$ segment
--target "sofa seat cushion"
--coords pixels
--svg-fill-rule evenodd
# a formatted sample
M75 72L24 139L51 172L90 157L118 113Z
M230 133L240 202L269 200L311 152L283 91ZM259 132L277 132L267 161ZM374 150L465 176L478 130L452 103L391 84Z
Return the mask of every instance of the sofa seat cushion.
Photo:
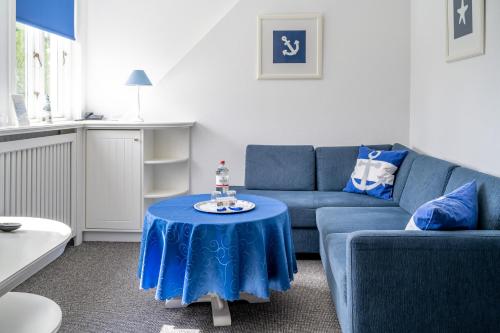
M314 254L319 254L319 234L315 228L292 228L292 233L294 244L295 253Z
M411 216L403 209L399 207L330 207L318 209L316 213L317 225L319 231L324 238L331 233L348 233L365 230L404 230Z
M345 304L347 301L347 284L346 249L347 233L338 233L336 234L331 234L326 237L326 241L325 252L327 254L329 263L329 267L331 270L334 278L335 288L336 292L340 294L335 296L341 295Z
M249 189L296 191L313 191L316 187L315 181L316 177L316 166L315 151L313 146L283 146L261 145L248 145L246 151L245 182L245 187Z
M230 187L238 192L236 193L243 193L264 196L273 198L284 202L288 207L293 229L294 228L316 228L315 215L315 211L313 191L282 191L260 190L249 190L242 187Z
M369 196L362 194L342 192L314 192L314 204L316 208L329 207L395 207L399 205L391 200L385 200Z

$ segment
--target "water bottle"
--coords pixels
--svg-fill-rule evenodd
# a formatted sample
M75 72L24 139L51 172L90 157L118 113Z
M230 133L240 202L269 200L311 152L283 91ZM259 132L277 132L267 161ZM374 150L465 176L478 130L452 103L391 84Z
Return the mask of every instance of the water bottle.
M221 160L218 167L216 171L216 191L220 191L223 195L225 195L229 188L229 170L225 164L225 160Z

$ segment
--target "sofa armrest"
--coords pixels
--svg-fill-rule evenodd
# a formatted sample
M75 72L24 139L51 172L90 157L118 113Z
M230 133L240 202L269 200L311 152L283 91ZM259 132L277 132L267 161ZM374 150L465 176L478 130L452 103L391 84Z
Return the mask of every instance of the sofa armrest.
M347 276L348 306L351 313L353 332L500 332L500 231L457 231L453 232L405 231L362 231L353 233L347 239Z

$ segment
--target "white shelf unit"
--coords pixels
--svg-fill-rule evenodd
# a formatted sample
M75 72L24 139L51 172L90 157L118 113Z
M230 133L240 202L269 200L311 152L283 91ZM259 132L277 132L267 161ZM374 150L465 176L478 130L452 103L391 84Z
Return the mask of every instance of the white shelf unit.
M149 192L145 194L144 193L144 198L147 199L157 199L168 198L188 193L188 190L153 190Z
M169 128L144 129L143 132L143 182L144 212L154 202L181 195L188 193L190 188L190 127L173 127Z
M187 157L185 158L170 158L172 159L164 158L155 159L145 160L144 163L146 165L153 165L166 164L170 164L186 162L190 159Z
M191 128L195 123L115 123L100 123L86 127L84 133L86 170L85 171L85 224L81 228L84 241L140 241L144 214L149 206L157 201L189 193L190 183Z

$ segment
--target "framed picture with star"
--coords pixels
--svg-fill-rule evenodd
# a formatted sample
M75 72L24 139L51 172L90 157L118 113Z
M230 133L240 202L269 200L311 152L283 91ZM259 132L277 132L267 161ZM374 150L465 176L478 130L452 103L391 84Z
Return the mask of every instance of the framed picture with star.
M263 15L258 17L258 44L257 79L322 79L322 57L323 29L322 16L319 14L276 14L274 15Z
M450 62L472 57L484 54L485 45L485 0L447 0L447 61Z

